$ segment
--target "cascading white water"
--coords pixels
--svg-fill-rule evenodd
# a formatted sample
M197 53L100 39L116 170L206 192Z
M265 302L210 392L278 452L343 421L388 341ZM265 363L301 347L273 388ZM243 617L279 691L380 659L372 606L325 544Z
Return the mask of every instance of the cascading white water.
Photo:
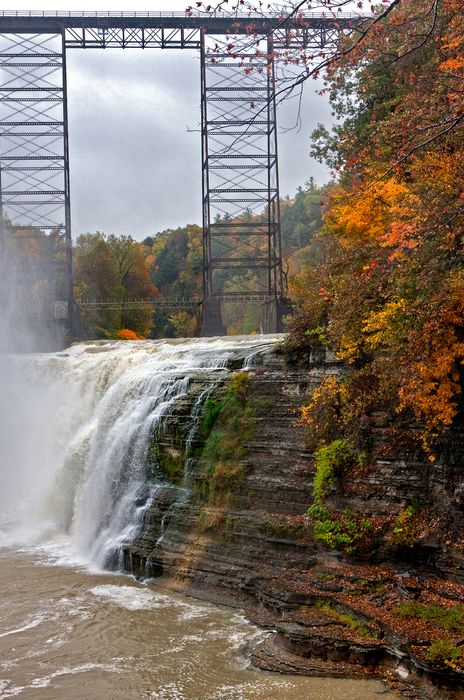
M68 352L51 355L4 356L4 366L12 368L4 377L4 397L0 409L1 488L0 493L1 518L0 527L5 542L65 542L75 556L99 567L108 565L125 542L131 541L140 525L142 514L159 486L146 480L147 451L150 441L162 425L163 419L185 394L192 378L203 374L213 386L231 358L242 358L244 365L250 356L274 347L280 336L248 336L250 337L159 341L85 343L73 346Z

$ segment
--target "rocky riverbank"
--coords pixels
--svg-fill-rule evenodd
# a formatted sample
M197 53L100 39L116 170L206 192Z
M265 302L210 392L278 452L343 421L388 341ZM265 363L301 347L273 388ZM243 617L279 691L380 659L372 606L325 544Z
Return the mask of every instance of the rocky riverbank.
M296 365L278 351L256 357L251 369L233 371L226 380L222 373L215 383L200 376L191 383L184 400L177 403L150 449L150 475L163 481L146 513L141 534L124 552L125 567L140 576L162 576L165 583L178 590L244 607L252 620L273 630L264 644L252 652L254 663L259 667L284 672L337 676L381 676L411 698L464 698L464 611L463 474L464 435L455 429L441 447L441 456L434 464L405 448L386 454L379 448L389 417L374 416L372 461L350 472L330 493L325 501L332 522L343 522L344 531L350 533L349 547L337 548L329 538L315 537L314 522L305 515L312 502L313 457L307 448L303 431L295 427L296 411L323 377L344 371L329 352L316 351Z

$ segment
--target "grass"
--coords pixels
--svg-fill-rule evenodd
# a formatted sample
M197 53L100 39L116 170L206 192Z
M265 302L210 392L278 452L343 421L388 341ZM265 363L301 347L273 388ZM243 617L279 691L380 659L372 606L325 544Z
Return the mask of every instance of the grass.
M411 600L403 603L394 611L398 616L418 619L422 620L449 632L457 632L464 635L464 605L457 604L450 608L438 605L424 605L415 600Z
M353 616L346 613L341 613L326 602L318 603L316 607L325 614L333 618L338 622L360 636L365 638L367 637L371 637L372 635L368 628Z
M198 521L200 530L205 531L214 529L218 529L224 525L225 521L225 516L222 512L218 511L211 511L205 509L199 512Z
M183 452L177 454L170 450L165 449L159 454L158 461L160 470L172 481L177 484L181 483L184 477L185 471L185 460Z
M259 526L259 529L265 533L283 538L303 538L307 531L307 525L303 522L287 522L271 516L265 516L262 522Z

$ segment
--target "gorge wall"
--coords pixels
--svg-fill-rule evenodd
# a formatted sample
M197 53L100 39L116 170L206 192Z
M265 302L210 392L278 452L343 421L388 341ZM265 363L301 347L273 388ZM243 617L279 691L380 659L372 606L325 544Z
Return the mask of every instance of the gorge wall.
M463 676L457 663L429 660L432 641L461 649L464 619L444 627L421 618L419 612L427 608L452 609L464 598L463 502L464 498L464 432L454 428L440 446L440 458L434 463L399 446L395 454L380 454L376 447L389 424L388 416L376 415L372 433L374 461L348 472L342 482L333 487L324 504L335 521L342 519L352 538L345 550L314 536L314 523L305 515L312 502L313 458L306 446L304 431L294 426L298 408L324 376L344 371L329 351L315 350L303 361L291 364L280 350L255 355L243 370L243 360L228 364L233 373L205 383L204 375L192 378L184 398L176 402L161 431L154 437L149 453L153 478L163 477L144 515L140 533L123 551L124 567L139 576L162 576L167 586L245 607L252 619L273 629L273 634L253 653L255 665L273 670L333 675L377 674L389 678L409 697L464 698Z

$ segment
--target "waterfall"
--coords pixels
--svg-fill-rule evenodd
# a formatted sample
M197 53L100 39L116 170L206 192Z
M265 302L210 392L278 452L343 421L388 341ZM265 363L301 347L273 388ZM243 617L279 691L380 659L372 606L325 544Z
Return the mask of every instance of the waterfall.
M247 366L250 357L271 350L280 336L249 336L245 337L161 341L113 342L102 341L76 344L64 353L4 357L2 374L3 398L0 414L0 535L4 544L25 544L59 542L80 560L98 568L117 567L122 547L136 536L146 509L167 479L161 474L147 477L147 454L150 446L162 433L164 423L188 393L191 382L201 379L203 387L192 405L192 431L198 422L202 406L221 375L227 375L229 364Z

